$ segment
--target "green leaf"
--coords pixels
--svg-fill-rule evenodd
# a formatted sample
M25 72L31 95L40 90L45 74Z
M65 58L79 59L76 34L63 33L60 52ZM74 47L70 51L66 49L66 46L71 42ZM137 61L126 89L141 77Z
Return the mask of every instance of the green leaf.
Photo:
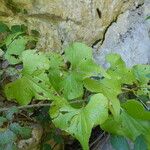
M108 67L107 73L111 76L112 80L120 80L121 83L131 84L135 81L135 77L133 72L132 69L127 68L125 63L124 62L121 58L120 55L116 54L110 54L106 56L106 59L110 64L111 65L109 69Z
M103 68L97 64L91 59L92 60L88 59L90 60L83 60L80 62L75 70L78 74L80 74L81 77L79 78L84 79L92 76L96 76L99 75L99 74L103 76L103 75L107 77L109 77L104 70L105 69L101 69Z
M76 68L79 63L84 60L91 60L92 56L92 49L90 48L86 45L81 43L76 42L72 44L67 48L65 50L65 56L68 61L72 64L72 68Z
M7 36L7 37L4 41L3 45L6 45L7 49L11 43L23 33L21 32L16 32L18 33L11 34Z
M64 67L64 62L63 57L59 54L52 52L47 54L46 54L50 62L49 75L48 73L49 79L52 85L59 94L61 86L62 85L60 85L62 81L63 78L64 80L63 74L64 76L64 73L61 68L63 65Z
M88 79L84 80L84 85L89 91L93 92L102 93L110 100L112 108L110 108L112 113L113 113L114 116L118 116L120 113L120 103L118 98L117 97L119 93L120 95L121 91L121 85L120 80L114 80L106 78L105 78L101 80L96 81L98 80Z
M125 67L125 64L123 60L122 60L120 55L115 53L110 53L112 54L108 54L106 57L107 62L109 62L112 68L115 68L116 67L120 69L121 67Z
M148 76L150 72L150 65L137 65L133 67L133 70L137 80L138 80L138 84L140 84L137 86L142 87L138 89L137 94L138 95L148 95L150 99L150 90L149 92L150 88L150 83L149 85L150 80Z
M24 65L23 71L22 78L18 79L15 81L10 83L5 86L5 93L9 101L15 99L19 104L24 105L30 103L31 99L34 97L41 100L50 99L54 96L53 95L52 93L54 92L53 88L52 88L47 75L45 72L48 68L49 70L49 62L45 55L42 53L31 50L30 50L23 52L22 56L23 58L23 67Z
M104 69L100 66L95 63L93 59L92 53L92 49L84 44L76 42L76 43L71 44L65 51L65 57L71 64L71 70L75 71L83 78L89 77L93 75L93 76L99 74L104 75L102 76L107 76L108 78L108 76Z
M25 50L25 46L26 46L28 40L24 37L20 36L19 38L14 40L7 48L7 50L5 54L5 59L7 59L10 64L16 64L21 62L21 55L24 50Z
M64 76L63 76L61 71L58 69L50 69L49 71L48 78L49 76L49 80L51 84L58 93L60 93L61 89L61 84L63 79L64 81Z
M2 22L0 22L0 33L7 32L9 32L9 29L7 25Z
M31 136L32 129L28 127L23 127L21 126L17 123L13 123L9 125L11 126L9 127L11 131L12 131L17 135L19 135L23 138L30 138Z
M150 120L150 112L145 110L144 106L139 102L134 100L129 100L131 101L128 101L121 106L126 110L126 112L134 118L142 120Z
M0 132L0 145L4 145L16 140L17 137L16 136L11 130L7 129L6 131Z
M109 119L102 124L101 127L104 130L110 133L123 136L128 138L134 141L139 135L149 136L150 134L150 122L146 121L138 120L132 117L125 112L123 111L120 116L121 117L117 119L119 120L114 120L114 118L113 117L109 117Z
M78 74L71 72L73 73L68 74L68 75L61 83L61 87L63 90L63 91L65 98L70 99L68 100L74 99L78 97L81 97L83 94L83 88L82 81L78 79L80 78Z
M61 90L63 86L63 93L66 99L74 99L82 96L83 94L83 80L92 76L102 76L109 77L103 68L96 64L93 59L92 54L92 49L84 44L80 43L72 43L65 51L65 58L71 63L71 67L69 68L69 72L70 72L62 81L61 88Z
M61 66L64 66L64 62L63 58L60 54L52 52L47 53L46 55L48 58L50 62L50 69L60 69Z
M128 143L126 139L127 138L125 138L122 136L111 135L110 140L112 147L116 150L130 150L129 144Z
M50 65L50 63L48 59L44 54L45 53L39 52L38 52L35 50L27 50L29 51L25 51L22 53L23 65L24 70L23 73L26 74L31 74L29 75L33 74L37 75L44 71L49 69Z
M139 82L143 84L147 83L149 81L149 77L146 76L150 73L150 65L137 65L133 67L133 70L136 77Z
M148 149L145 139L144 141L144 137L140 135L140 136L137 137L135 141L134 148L134 150L148 150Z
M81 144L84 150L88 150L89 148L88 143L90 136L92 128L97 125L102 124L107 119L108 115L108 101L106 97L101 94L96 94L91 97L90 101L87 105L87 106L80 109L76 109L70 106L66 101L62 100L54 101L54 103L52 107L52 109L50 109L50 114L56 127L57 127L67 132L80 141Z

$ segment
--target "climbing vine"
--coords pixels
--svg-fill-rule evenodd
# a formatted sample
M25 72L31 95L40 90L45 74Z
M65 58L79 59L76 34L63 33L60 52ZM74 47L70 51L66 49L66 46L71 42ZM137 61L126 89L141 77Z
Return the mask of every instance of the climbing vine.
M33 100L38 105L50 105L49 113L51 120L55 126L71 135L79 141L84 150L89 150L89 140L92 129L96 126L100 126L103 130L112 134L111 139L112 145L116 148L117 142L115 142L120 140L127 148L129 146L126 140L127 138L133 141L135 144L134 148L137 150L139 147L139 140L146 148L150 147L150 114L149 110L150 96L150 65L136 65L131 68L127 68L121 57L117 54L110 54L105 57L110 66L107 70L95 63L92 54L92 49L86 45L81 43L72 43L65 49L63 55L55 52L42 52L35 49L37 39L34 34L28 34L26 27L22 25L9 28L1 22L0 27L0 32L3 36L0 42L1 71L0 69L1 76L0 80L1 84L1 94L9 100L20 104L19 108L21 109L31 105L34 107ZM10 124L11 127L3 128L4 123L6 120L7 116L0 118L1 129L4 129L0 133L0 145L6 146L7 143L1 142L1 134L8 134L8 128L12 131L21 135L27 130L30 135L30 130L16 123Z

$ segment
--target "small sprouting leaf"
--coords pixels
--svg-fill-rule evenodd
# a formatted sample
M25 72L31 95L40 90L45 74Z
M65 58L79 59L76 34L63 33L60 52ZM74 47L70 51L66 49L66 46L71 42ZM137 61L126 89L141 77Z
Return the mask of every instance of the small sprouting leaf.
M29 103L34 96L37 99L43 100L47 99L51 99L52 97L53 90L50 83L46 73L45 72L48 68L49 70L49 62L45 55L42 53L31 50L26 50L28 51L23 52L22 56L23 58L23 71L22 78L18 79L15 81L10 83L5 86L5 92L8 99L8 100L12 100L14 99L19 103L22 105L25 105Z
M130 150L129 144L128 143L126 139L127 138L122 137L124 136L111 135L110 140L112 147L116 150Z
M7 48L7 50L5 54L5 59L7 59L10 64L16 64L21 62L21 55L22 53L25 49L25 45L26 45L28 40L24 37L20 36L19 38L14 40Z
M128 101L121 106L126 110L126 112L134 118L142 120L150 120L150 112L145 110L144 106L139 102L135 100L132 100Z
M108 115L108 101L106 97L101 94L96 94L91 97L90 101L87 105L87 106L80 109L76 109L72 107L66 102L62 100L61 101L63 102L58 101L54 101L54 105L53 106L51 110L50 108L50 114L56 127L57 127L67 132L80 141L81 144L84 150L88 150L89 148L88 143L90 136L92 128L96 125L102 124L107 119Z
M16 140L17 136L16 138L15 132L14 134L11 130L8 129L5 131L0 132L0 145L4 145Z
M9 29L7 25L1 22L0 23L0 33L7 32L9 32Z
M136 143L134 145L134 149L132 150L148 150L148 148L145 140L143 136L141 135L137 137L134 143Z
M21 126L17 123L13 123L9 125L11 126L9 127L11 131L12 131L17 135L19 135L23 138L30 138L31 136L32 129L28 127L23 127Z

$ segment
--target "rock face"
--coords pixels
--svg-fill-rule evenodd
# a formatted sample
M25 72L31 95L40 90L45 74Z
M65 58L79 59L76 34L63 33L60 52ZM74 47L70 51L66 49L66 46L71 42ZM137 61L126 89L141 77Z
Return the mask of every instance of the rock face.
M74 41L78 41L86 43L90 46L94 45L98 42L102 42L104 39L104 35L108 27L116 20L119 15L127 10L142 4L144 0L11 0L11 3L6 0L1 0L0 5L1 6L0 10L1 14L0 19L2 19L9 23L16 24L24 22L28 25L30 29L35 29L39 31L41 35L40 41L37 47L47 50L60 50L69 43ZM18 13L18 9L22 9L21 13ZM26 13L23 13L24 8Z
M101 64L106 67L107 65L105 61L105 58L106 54L111 53L119 53L125 61L128 66L132 66L136 64L145 64L150 63L150 21L145 19L147 17L146 16L150 15L150 1L148 0L142 5L137 6L139 7L134 7L130 10L127 11L119 16L116 22L111 25L108 29L105 35L105 39L100 47L95 48L95 58L99 64Z

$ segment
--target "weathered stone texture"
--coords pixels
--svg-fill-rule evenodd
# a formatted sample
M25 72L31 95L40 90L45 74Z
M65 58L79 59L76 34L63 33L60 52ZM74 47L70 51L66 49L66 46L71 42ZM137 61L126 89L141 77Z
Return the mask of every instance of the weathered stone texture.
M106 54L111 53L119 53L125 61L128 66L132 66L136 64L145 64L150 63L150 20L146 20L146 17L150 15L150 1L148 0L143 3L144 4L137 6L139 7L134 7L130 10L127 11L119 16L116 22L111 25L108 29L105 35L105 39L102 44L98 47L95 47L95 53L94 51L95 58L99 64L102 64L103 66L107 66L105 59Z
M76 41L80 41L85 43L91 46L97 41L101 41L108 26L122 13L128 9L140 4L144 1L142 0L85 0L12 0L13 4L18 7L21 6L21 9L26 9L28 14L15 13L9 9L4 9L3 12L7 14L2 18L7 22L11 22L12 24L20 22L24 22L31 28L35 28L40 32L41 36L39 44L39 48L46 50L59 50L70 42ZM7 0L3 0L0 2L5 8L4 1L6 5ZM0 14L3 15L3 13Z

